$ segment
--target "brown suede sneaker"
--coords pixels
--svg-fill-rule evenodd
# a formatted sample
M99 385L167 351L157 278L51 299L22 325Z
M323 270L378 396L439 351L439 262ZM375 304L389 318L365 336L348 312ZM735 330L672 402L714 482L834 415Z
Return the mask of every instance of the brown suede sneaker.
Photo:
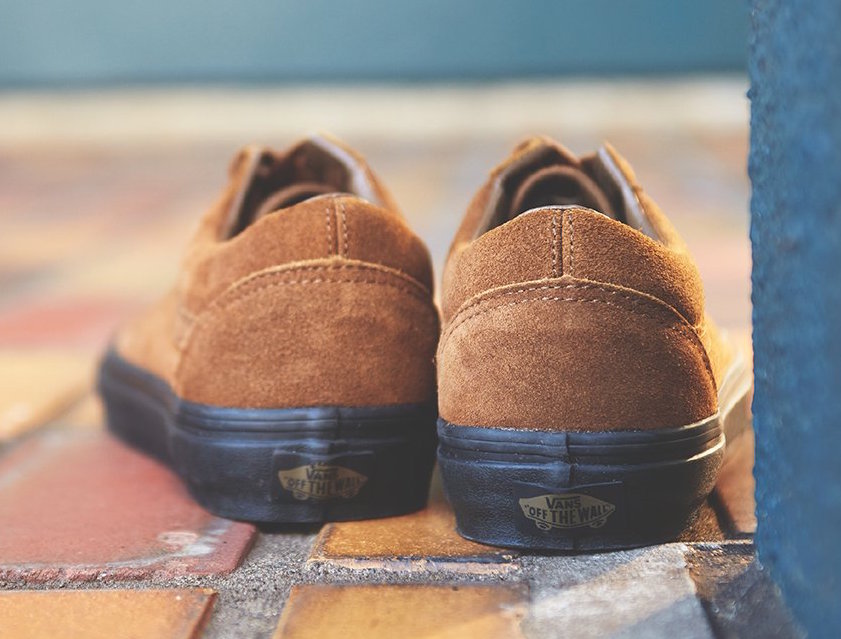
M637 184L629 165L608 146L579 159L549 139L532 139L520 145L475 196L451 248L443 278L442 305L444 326L438 350L439 458L447 494L455 509L459 531L467 538L496 545L544 549L609 549L648 544L676 538L690 524L714 483L725 453L725 442L748 430L747 409L752 380L749 365L705 316L702 286L696 266L672 226Z
M197 500L214 513L233 518L270 522L299 522L379 517L409 512L424 506L434 457L436 420L434 354L439 334L439 317L432 298L432 269L427 249L408 227L388 193L358 155L334 141L319 137L305 140L283 153L255 147L243 149L232 165L229 184L217 203L204 217L188 249L177 286L147 313L119 332L100 366L99 385L111 430L127 442L163 460L179 473Z

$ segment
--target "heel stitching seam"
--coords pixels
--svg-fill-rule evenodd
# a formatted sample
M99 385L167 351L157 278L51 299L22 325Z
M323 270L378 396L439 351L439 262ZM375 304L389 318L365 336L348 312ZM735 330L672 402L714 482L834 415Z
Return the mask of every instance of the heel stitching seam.
M182 363L192 337L201 325L218 311L223 311L232 305L268 289L286 285L304 285L327 283L348 283L367 284L392 288L410 296L421 302L431 301L429 290L414 278L399 271L375 264L355 263L340 263L331 265L325 264L275 267L246 277L236 282L210 302L203 310L192 316L192 321L176 336L176 345L181 354L176 369L176 377L181 368Z
M463 309L454 317L454 321L446 328L440 340L439 351L444 348L446 341L464 324L492 310L528 303L543 302L567 302L600 304L616 307L651 320L668 330L688 337L704 363L705 368L714 387L717 386L709 357L697 333L697 327L691 325L674 310L676 321L670 321L654 314L644 307L649 301L643 297L634 297L614 289L592 284L560 284L556 285L538 285L519 288L475 301ZM555 291L574 290L596 290L607 293L627 303L622 304L609 300L593 297L547 295L522 299L495 305L484 305L490 302L497 301L503 297L520 293L528 293L539 290ZM474 308L476 312L466 313Z

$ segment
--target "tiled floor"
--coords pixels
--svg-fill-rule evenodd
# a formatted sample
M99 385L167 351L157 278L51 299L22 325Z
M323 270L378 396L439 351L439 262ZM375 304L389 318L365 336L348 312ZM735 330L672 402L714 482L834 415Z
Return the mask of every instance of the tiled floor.
M95 591L62 591L56 590L7 592L0 594L0 619L2 623L2 636L38 639L135 639L141 637L164 637L168 639L191 639L198 636L206 622L216 594L208 589L198 589L126 591L103 589Z
M452 515L436 482L429 508L418 514L379 521L262 529L213 517L194 504L169 471L114 442L103 432L101 410L90 392L93 364L114 326L165 289L174 275L182 246L200 213L214 197L238 142L259 141L281 145L314 126L328 128L365 152L401 202L411 225L427 240L439 268L464 206L484 175L524 133L547 133L584 152L607 137L633 162L640 178L685 235L705 277L710 313L745 341L749 327L746 150L746 104L741 80L716 80L690 84L585 84L452 88L266 90L0 96L0 191L0 587L0 637L84 636L211 637L415 637L706 636L735 634L762 636L757 619L775 619L774 632L784 637L790 630L784 617L763 615L763 607L776 610L776 596L752 561L752 449L742 450L688 538L663 546L616 553L544 556L514 553L465 541L454 533Z
M176 478L160 464L133 451L101 431L51 430L21 443L0 459L0 476L5 478L0 489L0 519L3 523L3 533L0 537L0 578L38 584L60 579L73 581L136 580L157 576L172 578L187 574L226 574L235 568L251 545L255 531L251 525L212 517L187 496Z

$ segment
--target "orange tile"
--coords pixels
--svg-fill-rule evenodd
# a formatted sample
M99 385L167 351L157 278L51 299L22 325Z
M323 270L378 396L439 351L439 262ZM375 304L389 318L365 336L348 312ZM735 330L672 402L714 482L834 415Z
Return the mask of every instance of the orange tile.
M419 585L304 585L293 587L273 639L292 639L315 637L319 639L372 639L400 637L423 637L431 639L512 638L522 637L520 624L525 612L526 594L523 588L498 585L467 585L435 586Z
M61 232L56 232L50 220L42 224L27 223L20 213L15 212L18 216L11 232L0 234L0 265L13 265L23 268L39 268L58 265L68 259L84 253L102 241L95 224L88 220L79 220L72 224L62 225ZM31 201L38 196L33 193L26 193L23 199Z
M94 392L88 392L78 401L71 406L67 412L61 414L59 418L61 424L74 429L91 430L100 430L104 428L105 422L104 410L99 396Z
M76 401L92 384L93 357L75 353L15 350L11 351L0 351L0 442L6 441L30 429L49 421Z
M515 568L513 551L486 546L465 539L456 532L454 515L443 494L439 475L437 470L433 478L429 506L420 512L403 516L374 520L332 523L324 526L310 554L309 563L327 562L351 568L375 568L397 570L424 570L430 564L445 565L448 570L468 572L502 572Z
M153 237L132 237L130 241L119 237L119 249L91 255L89 259L81 260L57 274L56 285L58 289L95 297L114 298L144 304L161 296L176 279L180 257L187 239L176 219L167 224L157 225L162 229ZM202 205L197 205L193 218ZM155 229L154 225L150 224L143 227Z
M198 637L209 615L216 593L207 589L187 590L133 590L21 591L0 593L0 636L21 639L126 639L144 637L160 639L190 639Z

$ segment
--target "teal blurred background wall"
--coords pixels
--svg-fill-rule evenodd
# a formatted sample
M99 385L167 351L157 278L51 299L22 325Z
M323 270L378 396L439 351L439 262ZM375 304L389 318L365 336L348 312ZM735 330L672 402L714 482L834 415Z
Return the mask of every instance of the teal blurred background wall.
M531 76L640 73L645 74L744 70L746 54L747 6L742 0L705 0L701 2L670 0L545 0L526 2L511 0L424 1L364 0L345 2L277 0L39 0L35 2L0 0L0 86L62 86L149 82L239 82L380 79L404 81L431 79L479 79Z

